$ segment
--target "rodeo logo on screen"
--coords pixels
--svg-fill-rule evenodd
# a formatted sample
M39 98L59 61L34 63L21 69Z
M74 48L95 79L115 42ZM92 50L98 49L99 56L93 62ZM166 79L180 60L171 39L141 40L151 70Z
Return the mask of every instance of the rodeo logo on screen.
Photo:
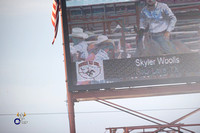
M17 125L23 124L27 124L29 122L25 120L26 113L25 112L20 114L18 112L17 114L17 118L14 119L14 123Z
M101 61L95 62L97 61L90 61L88 62L81 62L77 63L77 70L78 68L77 73L78 81L93 80L100 80L104 79L103 68L103 62Z

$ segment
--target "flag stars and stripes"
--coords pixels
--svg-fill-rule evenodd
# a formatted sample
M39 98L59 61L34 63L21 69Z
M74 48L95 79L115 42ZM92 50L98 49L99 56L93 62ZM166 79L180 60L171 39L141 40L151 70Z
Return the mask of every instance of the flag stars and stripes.
M57 34L58 30L59 16L59 0L53 0L52 17L51 15L51 18L52 24L54 27L54 38L52 44L54 44Z

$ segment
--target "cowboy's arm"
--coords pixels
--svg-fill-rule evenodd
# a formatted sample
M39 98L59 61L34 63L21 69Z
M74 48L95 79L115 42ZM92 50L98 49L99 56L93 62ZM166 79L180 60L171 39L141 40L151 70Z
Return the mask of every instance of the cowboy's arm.
M140 29L146 29L147 25L146 14L145 16L144 10L144 8L141 12L140 17Z
M76 45L75 44L74 48L76 51L76 52L80 51L78 52L83 51L84 47L85 46L81 43L80 43Z
M169 23L168 27L166 31L168 32L172 32L170 31L174 30L176 22L177 22L177 18L176 17L169 7L166 5L165 6L164 12L169 19Z
M70 45L70 50L71 54L73 54L77 53L77 51L74 47Z
M92 53L91 54L90 53L86 59L86 61L93 61L95 59L95 55L96 54Z

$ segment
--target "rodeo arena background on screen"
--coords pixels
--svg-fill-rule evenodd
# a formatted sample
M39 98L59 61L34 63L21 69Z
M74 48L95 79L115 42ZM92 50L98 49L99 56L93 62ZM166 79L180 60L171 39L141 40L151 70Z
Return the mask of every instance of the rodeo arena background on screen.
M131 0L100 0L92 1L88 0L83 2L71 1L67 1L68 39L69 37L70 60L68 60L68 65L70 68L70 72L68 76L71 78L69 85L71 91L80 90L109 88L116 87L124 87L146 85L152 85L168 83L195 82L199 82L200 76L200 58L199 54L200 44L200 11L199 6L200 2L197 0L159 0L157 6L158 10L152 11L148 11L145 1ZM169 30L170 34L169 38L163 40L158 37L165 32L161 31L167 26L165 30ZM162 11L158 9L162 7ZM153 31L160 31L156 33Z

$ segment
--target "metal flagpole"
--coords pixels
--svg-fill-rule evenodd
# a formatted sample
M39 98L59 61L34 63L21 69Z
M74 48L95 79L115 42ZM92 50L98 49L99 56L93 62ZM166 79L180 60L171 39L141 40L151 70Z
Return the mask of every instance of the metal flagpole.
M70 129L70 133L76 133L75 127L75 123L74 106L74 102L72 98L72 94L69 90L68 86L67 73L67 58L71 58L67 56L67 52L69 52L69 48L68 41L69 43L68 30L68 23L66 9L66 0L60 0L61 8L61 12L60 10L61 16L61 20L62 32L63 48L64 57L65 67L66 84L67 100L68 109L68 113Z

